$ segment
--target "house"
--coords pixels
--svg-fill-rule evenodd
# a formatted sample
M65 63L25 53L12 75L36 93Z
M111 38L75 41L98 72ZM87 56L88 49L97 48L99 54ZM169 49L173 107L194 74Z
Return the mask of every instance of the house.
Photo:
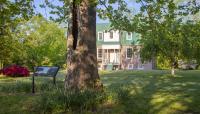
M98 23L97 26L96 31L97 29L97 41L96 39L97 47L97 55L98 65L99 69L108 70L115 70L122 69L124 70L129 69L133 69L148 70L152 69L152 63L150 62L141 63L140 53L141 45L140 45L138 40L141 38L140 34L139 34L132 32L121 31L117 30L113 30L110 28L110 24L104 23Z

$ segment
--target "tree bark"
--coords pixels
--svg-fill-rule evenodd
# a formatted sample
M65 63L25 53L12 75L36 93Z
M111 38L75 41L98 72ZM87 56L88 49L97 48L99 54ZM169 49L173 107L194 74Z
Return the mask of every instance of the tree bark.
M177 64L175 60L172 60L171 65L171 75L173 75L174 77L175 73L175 69L177 65L175 64Z
M175 70L174 66L172 66L171 71L171 75L175 76L173 75L175 75Z
M65 80L65 88L68 89L79 89L77 90L84 89L101 89L102 87L98 73L97 63L96 48L96 7L89 2L91 0L83 0L79 3L75 3L75 0L71 0L71 17L69 21L68 31L67 48L67 74Z
M153 55L152 58L152 69L155 70L157 69L157 60L155 55Z

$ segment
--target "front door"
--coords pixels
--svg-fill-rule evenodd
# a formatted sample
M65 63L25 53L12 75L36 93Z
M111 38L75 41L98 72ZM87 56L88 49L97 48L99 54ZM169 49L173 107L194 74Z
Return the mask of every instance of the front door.
M116 61L116 53L110 53L110 63L115 63Z

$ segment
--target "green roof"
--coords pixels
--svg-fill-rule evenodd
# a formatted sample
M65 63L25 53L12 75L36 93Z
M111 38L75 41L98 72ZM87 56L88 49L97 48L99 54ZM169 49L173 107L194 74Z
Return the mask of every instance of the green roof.
M120 42L108 42L98 41L97 44L97 46L102 45L120 45Z
M112 24L108 23L97 23L96 26L96 30L97 32L106 30L110 30L111 29L110 25Z

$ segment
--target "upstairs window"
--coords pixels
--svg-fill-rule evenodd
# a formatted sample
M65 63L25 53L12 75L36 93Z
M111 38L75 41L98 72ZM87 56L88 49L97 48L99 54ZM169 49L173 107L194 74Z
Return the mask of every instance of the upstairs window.
M126 53L126 58L130 58L128 59L132 58L133 51L132 48L127 48Z
M130 32L129 31L126 35L126 39L128 40L132 40L132 33Z
M103 40L103 32L98 32L98 40Z
M111 30L110 35L110 39L113 39L113 32Z

